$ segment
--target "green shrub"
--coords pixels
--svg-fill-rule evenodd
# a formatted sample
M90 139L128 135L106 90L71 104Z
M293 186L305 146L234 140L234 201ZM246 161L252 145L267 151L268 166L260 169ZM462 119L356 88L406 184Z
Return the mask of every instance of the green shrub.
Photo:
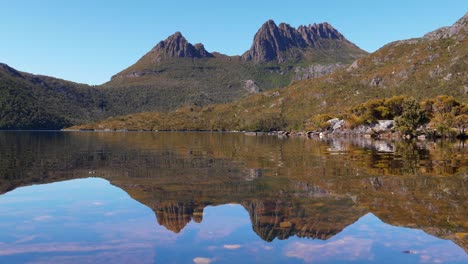
M413 137L416 136L417 128L422 125L428 122L428 120L423 109L422 109L417 101L414 98L410 97L405 99L402 103L402 110L403 108L402 114L395 119L395 128L406 135Z

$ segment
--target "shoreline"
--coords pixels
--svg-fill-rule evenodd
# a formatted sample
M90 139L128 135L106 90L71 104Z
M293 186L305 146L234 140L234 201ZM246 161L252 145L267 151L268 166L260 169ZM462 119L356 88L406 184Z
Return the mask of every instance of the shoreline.
M425 140L453 139L460 140L466 140L468 136L462 136L458 135L454 137L443 137L430 135L426 132L412 138L404 136L402 133L391 130L387 131L379 131L372 130L363 131L362 127L354 129L344 129L336 131L268 131L270 132L262 131L229 131L207 130L147 130L125 129L72 129L50 130L46 130L49 132L102 132L110 133L147 132L169 132L214 133L241 133L247 136L275 136L284 138L289 137L320 138L363 138L379 140L406 140L410 139ZM44 131L42 130L16 130L19 131Z

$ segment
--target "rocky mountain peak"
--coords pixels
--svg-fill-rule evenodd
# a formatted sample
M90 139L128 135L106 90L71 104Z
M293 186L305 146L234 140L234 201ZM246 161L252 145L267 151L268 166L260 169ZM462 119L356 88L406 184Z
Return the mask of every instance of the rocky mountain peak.
M277 27L277 26L274 20L270 19L269 20L265 22L262 26L263 27Z
M251 49L244 54L243 57L245 60L259 62L265 62L277 60L279 61L283 61L284 57L280 54L285 51L293 45L296 45L296 43L289 43L296 39L295 29L284 23L281 23L279 28L273 20L269 20L264 23L255 35L253 43Z
M251 47L243 56L244 60L260 63L275 61L280 63L286 61L290 55L287 51L294 48L303 49L320 47L319 42L323 40L333 40L346 42L352 44L340 33L328 23L315 24L307 26L301 26L297 29L285 23L281 23L278 27L273 20L269 20L264 23L255 35L253 43Z
M160 42L150 51L150 55L153 61L157 62L161 61L165 59L176 58L198 58L213 57L213 55L207 51L202 44L196 44L195 46L188 42L185 38L180 32L176 32L165 40Z

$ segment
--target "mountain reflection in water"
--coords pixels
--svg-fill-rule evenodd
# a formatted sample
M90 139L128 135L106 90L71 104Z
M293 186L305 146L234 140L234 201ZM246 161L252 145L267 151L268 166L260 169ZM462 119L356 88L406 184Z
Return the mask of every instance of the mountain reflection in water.
M357 243L355 236L346 236L346 231L356 225L364 231L370 222L391 232L382 233L386 241L379 241L395 246L400 232L402 237L418 230L387 226L379 220L394 226L415 228L443 239L450 239L464 249L453 258L441 256L440 261L466 261L468 246L467 187L468 176L466 150L460 143L441 142L437 143L379 142L361 139L346 139L321 141L302 139L281 139L274 137L248 137L241 134L179 133L93 133L1 132L0 137L0 159L1 192L6 193L18 187L90 177L97 177L105 179L154 211L158 223L175 235L185 235L191 231L191 221L204 225L207 210L240 208L249 215L236 220L242 222L245 217L250 218L249 225L264 242L286 243L281 248L284 257L308 262L320 257L320 253L310 254L335 242L350 245ZM417 255L422 263L430 254L400 245L398 254ZM375 243L376 238L371 235L379 230L371 229L369 235L358 240L369 247ZM365 250L348 248L365 259L378 253L373 249ZM327 242L311 246L300 238L320 239ZM235 225L235 221L224 219L226 226ZM224 224L210 222L210 226L216 227ZM82 190L88 194L100 191L96 190ZM427 239L422 232L415 237ZM234 250L239 244L226 245ZM0 197L0 207L6 206ZM219 207L227 204L236 204L235 206ZM180 245L173 245L174 253ZM84 197L78 197L75 202L79 202Z

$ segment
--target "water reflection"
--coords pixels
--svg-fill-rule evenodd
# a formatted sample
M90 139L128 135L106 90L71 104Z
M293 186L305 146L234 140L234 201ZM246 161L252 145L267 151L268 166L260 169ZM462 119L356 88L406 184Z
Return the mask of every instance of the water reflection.
M375 262L410 263L463 263L467 258L463 250L449 241L438 239L419 230L396 227L384 223L369 212L346 227L339 233L324 240L318 239L313 240L296 237L268 242L258 239L251 230L251 220L243 205L235 204L204 207L204 219L200 223L190 222L176 234L162 226L154 224L154 217L151 211L145 206L132 199L123 191L98 178L87 178L37 186L20 188L4 195L0 199L1 226L0 260L5 263L154 263L260 263L295 263L300 262L311 263Z
M451 240L467 251L467 167L466 149L454 144L442 143L373 142L369 140L338 140L316 141L300 139L283 140L272 137L247 137L237 134L174 133L17 133L0 133L0 159L1 191L7 192L21 186L90 177L104 178L153 211L152 224L142 223L138 225L143 231L127 229L129 233L140 234L156 228L157 232L150 241L162 239L167 247L154 253L155 244L138 249L152 252L146 262L153 262L159 256L180 251L183 246L177 240L182 240L193 246L201 241L187 239L197 230L204 242L196 250L223 251L221 258L215 254L193 255L191 261L229 262L225 257L229 254L235 259L242 255L250 262L269 259L274 262L315 261L357 261L396 260L428 262L447 261L467 261L467 255L460 248L446 241L433 238L424 233ZM98 222L101 228L117 236L120 223L110 222L84 214L86 206L71 206L105 190L102 184L78 190L81 196L56 197L56 203L80 212L79 221ZM1 213L30 211L28 206L40 208L40 188L30 192L29 203L16 204L3 196L0 200ZM130 213L121 214L121 223L142 215L135 211L138 206L128 204L123 210ZM98 239L92 246L104 251L111 246ZM46 227L51 233L61 228L62 219ZM213 246L218 238L228 237L232 234L243 241L224 240ZM7 246L16 241L27 241L27 231L22 238L1 241ZM73 191L63 187L55 188L65 196ZM108 201L134 201L113 195ZM50 214L37 214L38 220L49 221ZM162 262L188 262L161 257ZM1 222L6 225L14 221L2 216ZM281 251L281 257L268 253L273 249ZM59 232L68 236L74 233L67 228ZM117 237L111 237L117 247L122 245ZM453 256L429 248L442 248ZM59 212L55 217L65 217L67 213ZM425 232L390 225L417 228ZM164 238L172 238L177 242L169 243ZM116 229L107 229L115 223ZM143 241L140 237L130 241ZM31 255L26 251L18 255ZM125 239L131 234L121 234ZM319 240L305 240L300 238L310 238ZM258 256L252 252L263 252Z

